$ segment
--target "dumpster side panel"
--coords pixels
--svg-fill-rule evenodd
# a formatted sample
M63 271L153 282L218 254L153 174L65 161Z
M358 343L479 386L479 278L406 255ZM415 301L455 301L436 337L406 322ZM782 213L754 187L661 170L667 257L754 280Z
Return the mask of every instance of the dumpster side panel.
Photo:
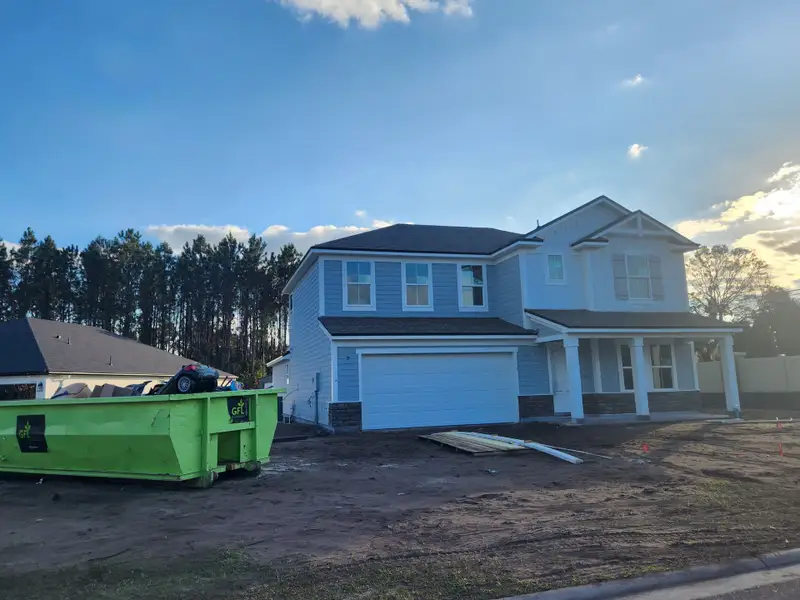
M244 463L267 460L277 424L277 393L270 390L213 393L193 395L5 402L0 404L0 471L11 472L173 480L194 479Z
M170 405L166 402L139 404L95 404L91 403L57 404L51 406L45 401L22 406L1 407L0 412L0 469L24 472L62 472L66 474L98 474L140 476L151 474L177 478L180 472L180 466L170 436ZM30 440L39 445L39 450L31 451Z

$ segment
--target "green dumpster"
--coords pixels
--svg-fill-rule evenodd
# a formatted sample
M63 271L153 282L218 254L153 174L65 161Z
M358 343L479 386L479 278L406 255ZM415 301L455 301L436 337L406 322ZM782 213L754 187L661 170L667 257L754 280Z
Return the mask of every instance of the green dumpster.
M179 481L193 480L200 486L210 485L221 471L243 468L256 471L268 459L277 423L277 390L253 390L179 395L0 402L0 472Z

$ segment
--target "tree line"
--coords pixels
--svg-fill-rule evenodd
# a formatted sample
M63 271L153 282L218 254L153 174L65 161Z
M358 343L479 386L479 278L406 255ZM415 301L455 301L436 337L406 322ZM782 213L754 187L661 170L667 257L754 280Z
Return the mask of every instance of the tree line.
M718 319L736 322L742 324L744 331L735 338L735 351L745 352L748 357L769 357L781 355L800 355L800 305L797 294L790 290L775 285L770 265L750 250L722 245L702 247L687 259L687 276L691 308L695 312ZM701 358L708 360L714 357L715 347L713 343L699 347Z
M123 231L113 238L98 237L81 250L76 246L59 247L50 235L40 241L29 227L12 250L0 242L0 321L28 316L95 326L239 375L244 382L251 385L266 372L265 363L287 350L288 308L281 292L303 257L293 245L282 246L277 253L268 251L265 240L254 235L243 243L229 235L214 245L200 234L177 253L166 243L154 245L133 229Z

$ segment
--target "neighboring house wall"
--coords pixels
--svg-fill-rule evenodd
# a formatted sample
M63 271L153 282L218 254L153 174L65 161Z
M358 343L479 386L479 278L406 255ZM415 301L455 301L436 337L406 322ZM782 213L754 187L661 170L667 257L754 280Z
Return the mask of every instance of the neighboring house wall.
M284 414L292 414L290 407L294 406L294 417L303 421L327 424L328 406L331 399L331 342L323 330L319 321L319 264L317 263L308 272L293 292L291 319L291 358L289 362L289 373L290 385L284 398ZM319 392L315 392L315 382L318 378L317 386Z
M289 374L290 362L288 360L277 364L272 367L272 380L271 387L278 389L285 388L288 392L289 386Z
M332 316L429 317L498 316L494 307L498 301L494 293L500 293L504 312L510 315L512 311L508 304L507 291L498 284L516 287L519 299L519 269L517 265L515 277L510 273L511 267L504 266L500 274L496 273L494 265L487 265L487 283L488 311L470 312L459 310L459 295L458 264L486 264L483 260L466 260L462 263L450 262L432 262L432 282L433 310L423 311L403 311L402 261L374 261L375 273L374 277L376 310L343 310L344 285L343 280L343 260L321 259L324 263L324 286L325 316ZM515 322L521 323L521 303L518 299L518 308ZM407 262L429 262L421 257L418 261L411 260ZM365 260L355 256L352 260Z

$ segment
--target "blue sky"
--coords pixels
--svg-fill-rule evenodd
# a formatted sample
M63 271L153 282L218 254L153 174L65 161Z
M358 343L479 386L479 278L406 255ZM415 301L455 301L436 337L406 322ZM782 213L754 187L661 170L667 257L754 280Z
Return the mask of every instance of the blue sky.
M14 241L27 225L63 244L81 244L131 226L177 245L202 230L214 240L229 229L239 236L264 232L270 245L292 239L301 246L387 222L485 225L523 232L603 192L631 208L641 208L706 243L721 241L755 248L774 263L784 284L800 278L800 154L800 80L794 62L800 51L800 4L794 0L634 2L630 0L148 0L2 0L0 4L0 237Z

